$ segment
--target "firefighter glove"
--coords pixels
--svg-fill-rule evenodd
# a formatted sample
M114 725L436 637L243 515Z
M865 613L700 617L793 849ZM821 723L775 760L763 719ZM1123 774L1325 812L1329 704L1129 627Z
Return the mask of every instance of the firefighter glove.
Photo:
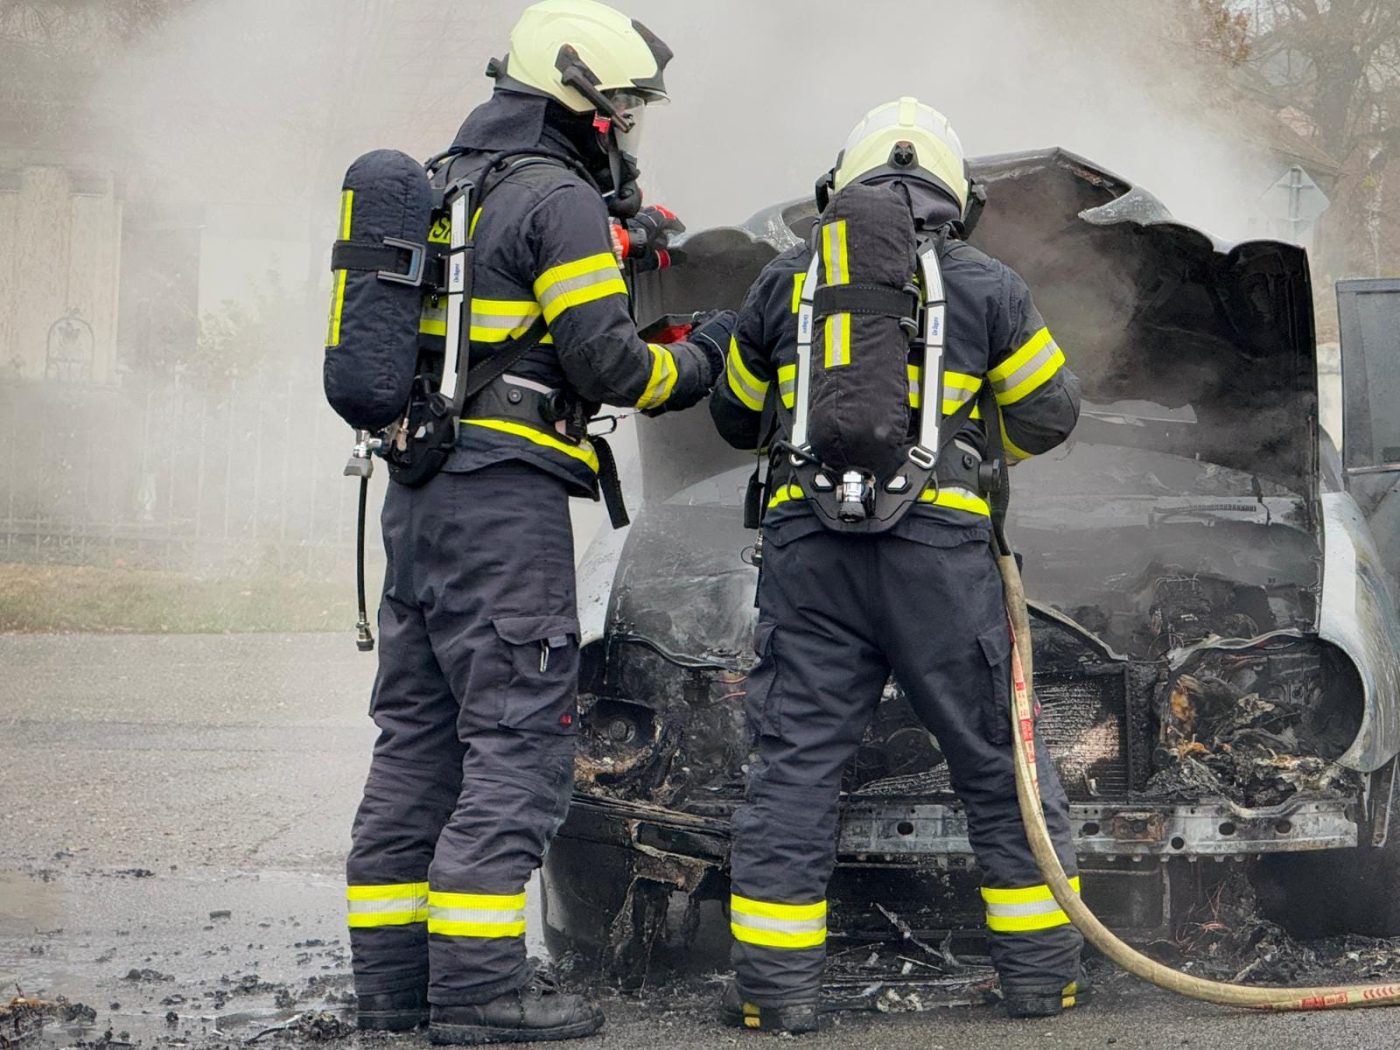
M710 376L707 386L711 389L725 371L725 356L738 318L734 311L723 310L697 315L696 324L689 337L689 341L703 352L710 366Z

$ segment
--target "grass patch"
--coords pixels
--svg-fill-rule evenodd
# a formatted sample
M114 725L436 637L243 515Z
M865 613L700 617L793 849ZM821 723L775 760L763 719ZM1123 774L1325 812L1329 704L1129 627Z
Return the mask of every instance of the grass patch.
M169 572L132 568L0 563L0 632L221 633L334 631L352 629L355 621L353 578L343 582L311 580L294 575L241 579L207 578Z

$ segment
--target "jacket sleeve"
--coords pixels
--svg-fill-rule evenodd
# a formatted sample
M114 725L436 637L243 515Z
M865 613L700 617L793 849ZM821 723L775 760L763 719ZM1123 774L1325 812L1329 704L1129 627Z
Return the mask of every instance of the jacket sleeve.
M1004 444L1011 463L1050 451L1065 441L1078 421L1080 406L1080 384L1032 300L1029 289L1021 277L1009 269L1005 271L1003 303L1000 319L993 322L993 356L987 376L1000 409Z
M718 381L710 399L711 414L720 435L733 447L743 450L756 450L765 435L760 434L763 406L773 380L772 350L773 343L768 334L769 290L772 284L771 271L765 270L750 288L740 310L728 351L724 376Z
M628 290L614 256L605 206L596 192L580 182L568 182L549 192L527 217L526 230L535 297L543 313L562 368L571 385L585 400L638 409L685 408L703 399L712 384L711 365L701 349L689 343L649 344L641 339L629 312Z

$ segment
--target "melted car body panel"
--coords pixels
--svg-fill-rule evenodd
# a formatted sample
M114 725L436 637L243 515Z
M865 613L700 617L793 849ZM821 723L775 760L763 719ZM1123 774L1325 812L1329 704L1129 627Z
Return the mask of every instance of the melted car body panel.
M1130 886L1115 924L1144 929L1168 920L1163 871L1129 863L1144 858L1238 857L1354 846L1372 831L1367 777L1400 751L1400 627L1389 578L1354 501L1335 484L1320 492L1316 356L1307 258L1299 248L1271 241L1229 246L1176 222L1152 195L1074 155L1055 150L973 161L990 199L970 240L1023 274L1085 389L1082 423L1066 446L1014 468L1010 535L1026 563L1043 734L1069 795L1088 897L1115 901L1111 886ZM756 457L729 449L701 411L638 421L643 487L632 526L593 547L581 566L580 604L587 637L580 686L584 713L575 807L545 871L553 928L608 942L635 931L643 901L683 892L691 903L721 900L729 817L742 796L749 758L743 687L752 652L756 574L740 511ZM941 754L892 681L845 778L840 865L830 894L847 929L859 928L858 905L874 899L967 901L938 872L971 872L971 860ZM718 307L736 308L763 264L807 234L816 209L801 203L771 207L745 225L688 236L686 266L637 279L634 298L639 321ZM632 882L604 902L571 874L591 848ZM957 922L930 904L913 904L928 923Z

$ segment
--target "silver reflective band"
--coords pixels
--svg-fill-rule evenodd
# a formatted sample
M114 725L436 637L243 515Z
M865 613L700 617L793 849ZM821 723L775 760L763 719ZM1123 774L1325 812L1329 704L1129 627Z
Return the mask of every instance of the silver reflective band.
M736 910L731 910L731 924L764 931L796 933L808 933L824 931L827 925L825 916L808 919L784 919L747 914Z
M1039 915L1055 915L1061 913L1060 905L1052 898L1051 900L1017 903L986 903L985 907L988 915L1000 917L1015 917Z
M526 917L524 909L504 910L471 909L463 908L449 908L432 905L429 911L432 920L438 921L500 925L523 923Z
M1007 377L993 381L994 390L1000 394L1005 394L1032 377L1035 373L1048 364L1057 353L1062 352L1052 337L1028 360Z
M596 286L621 281L620 273L614 266L560 280L541 292L538 297L539 304L547 315L551 312L550 308L558 300L576 292Z

